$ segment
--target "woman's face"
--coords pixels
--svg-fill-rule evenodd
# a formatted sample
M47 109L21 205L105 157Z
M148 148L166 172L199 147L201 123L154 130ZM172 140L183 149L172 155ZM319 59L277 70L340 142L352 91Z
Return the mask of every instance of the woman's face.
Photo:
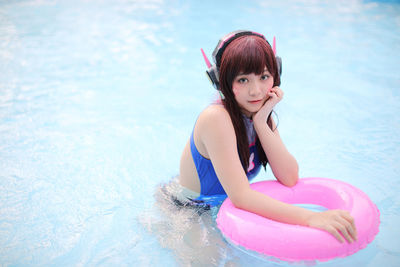
M241 110L246 116L250 117L258 111L263 105L267 99L267 93L273 86L274 81L273 77L265 67L264 71L260 76L254 73L246 74L240 74L236 76L232 84L232 89L236 100Z

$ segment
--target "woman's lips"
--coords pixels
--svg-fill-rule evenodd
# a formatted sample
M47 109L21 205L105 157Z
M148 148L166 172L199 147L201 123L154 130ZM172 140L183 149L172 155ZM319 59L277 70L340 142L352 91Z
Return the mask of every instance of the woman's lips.
M263 100L259 99L261 100L257 100L249 101L249 103L253 104L257 104L261 102Z

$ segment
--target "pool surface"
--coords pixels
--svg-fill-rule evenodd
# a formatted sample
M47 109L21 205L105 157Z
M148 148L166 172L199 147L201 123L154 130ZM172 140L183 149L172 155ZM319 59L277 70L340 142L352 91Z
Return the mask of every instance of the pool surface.
M260 256L233 246L223 239L211 214L171 208L166 204L160 185L168 183L178 174L180 155L199 113L216 98L216 93L206 77L200 47L210 56L220 36L237 29L250 29L264 34L268 39L277 38L277 51L283 61L282 88L286 95L276 109L279 119L279 131L286 145L300 164L300 177L330 177L350 183L368 194L381 211L380 232L368 247L348 257L327 262L302 262L295 266L400 266L400 53L400 1L199 1L127 0L105 1L20 0L16 1L0 1L0 266L293 266L288 263ZM273 179L272 171L260 172L256 180Z

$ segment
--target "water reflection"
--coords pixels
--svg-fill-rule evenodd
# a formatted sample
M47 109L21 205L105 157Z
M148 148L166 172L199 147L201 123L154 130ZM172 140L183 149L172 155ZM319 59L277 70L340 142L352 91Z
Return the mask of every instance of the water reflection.
M224 241L214 221L219 208L213 208L206 210L200 207L191 207L179 206L172 198L179 190L177 179L173 179L170 183L161 185L156 190L154 196L156 200L154 207L145 214L140 216L140 222L150 233L156 236L161 246L170 250L174 254L176 262L182 266L219 266L222 264L225 266L240 266L227 256L232 254L230 246Z

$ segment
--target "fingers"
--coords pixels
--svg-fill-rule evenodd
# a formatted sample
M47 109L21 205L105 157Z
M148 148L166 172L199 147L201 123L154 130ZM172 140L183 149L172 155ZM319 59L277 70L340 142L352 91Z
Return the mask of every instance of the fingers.
M309 226L319 228L324 230L328 232L334 236L338 241L342 243L346 240L349 243L354 243L357 239L357 233L353 217L351 216L349 212L341 210L327 210L329 211L319 212L310 217Z
M267 92L267 96L270 98L268 99L277 99L278 98L276 94L274 93L269 92L268 94Z
M346 226L345 226L338 222L333 222L329 225L326 225L326 226L325 230L329 232L331 234L341 243L342 243L346 240L348 243L352 243L353 241L349 233L346 229Z
M267 91L269 92L267 93L273 93L277 95L278 97L282 95L283 93L283 91L278 87L273 87Z
M282 90L278 87L273 87L266 92L267 99L265 101L262 108L256 113L259 114L252 119L256 119L258 116L261 120L262 117L262 121L265 122L265 120L277 103L279 103L282 98L283 94Z
M346 211L337 211L338 213L336 217L335 215L335 222L333 226L337 229L346 240L347 242L351 243L357 240L357 235L356 228L355 226L353 217Z
M345 219L350 223L351 223L354 228L355 228L355 223L354 219L350 214L350 213L346 211L342 211L342 215L344 219Z
M348 231L350 234L353 240L356 241L357 239L357 232L354 219L350 214L350 213L346 211L342 211L341 216L342 214L342 218L346 221L346 224Z
M339 222L336 222L334 225L335 229L345 238L348 243L352 243L354 241L351 235L347 226Z
M327 228L325 230L331 234L341 243L345 242L343 238L339 232L335 227L331 226L327 226Z
M267 97L268 95L269 99L273 99L277 104L283 97L283 92L279 87L275 86L267 91Z

